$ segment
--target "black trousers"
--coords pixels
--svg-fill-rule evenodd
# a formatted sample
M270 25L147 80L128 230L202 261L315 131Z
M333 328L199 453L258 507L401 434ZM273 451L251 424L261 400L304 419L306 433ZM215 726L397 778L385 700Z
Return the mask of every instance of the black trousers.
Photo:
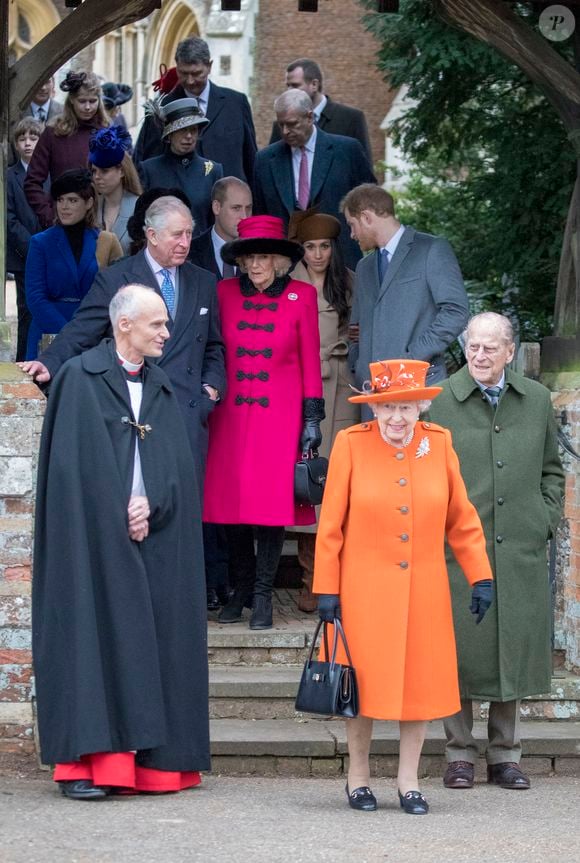
M285 526L274 526L228 525L227 529L230 566L230 577L236 590L245 593L270 597L283 548L285 532ZM254 549L254 535L256 539L256 553Z
M229 564L228 541L225 525L204 523L203 529L204 552L206 583L208 590L213 589L220 593L226 594L229 586L229 577L228 572Z

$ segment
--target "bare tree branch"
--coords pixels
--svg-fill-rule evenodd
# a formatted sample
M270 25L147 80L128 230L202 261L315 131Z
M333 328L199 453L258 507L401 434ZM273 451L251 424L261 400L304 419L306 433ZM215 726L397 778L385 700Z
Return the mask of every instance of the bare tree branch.
M84 0L83 4L67 16L35 46L11 67L9 89L11 118L16 119L19 111L24 108L39 85L78 52L102 36L120 27L142 19L161 6L161 0Z

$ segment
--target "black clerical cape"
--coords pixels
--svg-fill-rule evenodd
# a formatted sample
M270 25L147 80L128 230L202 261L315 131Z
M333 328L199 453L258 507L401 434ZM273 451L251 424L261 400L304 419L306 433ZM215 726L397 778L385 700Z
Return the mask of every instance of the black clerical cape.
M201 525L195 469L182 415L165 372L146 360L140 418L133 417L125 378L111 340L107 341L66 363L54 379L44 422L39 460L33 582L33 649L41 751L44 763L69 762L89 753L137 751L136 761L142 766L173 771L200 771L209 769L208 675L205 583ZM135 420L150 427L139 441L142 472L151 511L149 536L140 544L129 539L127 514L138 431L129 423Z

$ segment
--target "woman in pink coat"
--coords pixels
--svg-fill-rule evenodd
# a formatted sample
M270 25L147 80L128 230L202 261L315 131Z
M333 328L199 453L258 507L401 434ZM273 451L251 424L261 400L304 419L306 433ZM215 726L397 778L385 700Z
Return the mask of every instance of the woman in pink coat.
M304 255L301 245L287 240L283 221L277 217L255 216L239 222L239 239L223 245L221 253L225 263L240 268L239 276L222 280L217 287L223 337L226 347L227 394L210 417L210 434L205 486L204 521L228 525L230 567L236 574L235 592L219 616L220 623L238 622L253 596L250 629L264 629L272 627L272 588L284 541L284 525L305 525L315 523L314 508L294 503L294 467L302 452L321 443L320 423L324 416L319 351L317 296L313 286L290 278L287 271ZM257 541L257 552L254 556L254 528Z

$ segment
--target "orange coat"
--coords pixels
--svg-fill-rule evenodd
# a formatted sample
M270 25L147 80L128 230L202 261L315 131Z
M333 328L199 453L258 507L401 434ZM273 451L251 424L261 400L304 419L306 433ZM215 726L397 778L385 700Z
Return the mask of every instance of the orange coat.
M333 449L317 535L313 592L341 595L342 621L359 682L361 715L379 719L424 720L451 715L460 709L454 630L444 548L445 536L470 584L493 577L485 549L485 541L479 517L468 498L448 431L431 423L418 421L412 442L407 448L397 449L384 442L375 421L354 426L338 433Z

